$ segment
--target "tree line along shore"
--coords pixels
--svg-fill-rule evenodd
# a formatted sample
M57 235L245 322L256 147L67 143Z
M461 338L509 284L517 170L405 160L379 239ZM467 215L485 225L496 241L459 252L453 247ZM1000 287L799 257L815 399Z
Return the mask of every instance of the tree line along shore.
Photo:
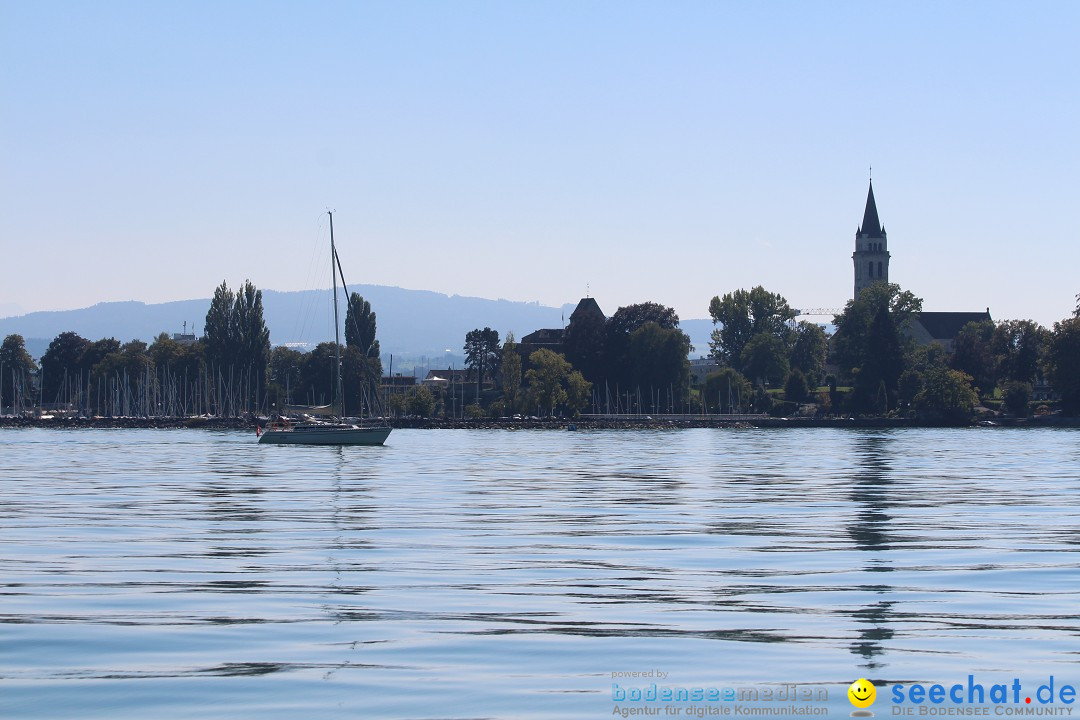
M468 332L463 341L467 366L447 383L404 386L383 375L374 309L355 292L347 300L344 345L340 348L344 392L342 415L382 415L402 427L548 426L549 418L578 419L581 427L637 427L667 415L671 426L731 424L738 415L754 415L756 425L799 421L803 426L886 421L891 425L966 424L980 420L1003 423L1031 416L1033 425L1080 413L1080 301L1074 314L1046 328L1031 320L980 321L964 326L948 347L938 343L919 344L907 331L923 301L896 285L880 281L865 289L834 318L831 336L821 325L800 321L784 297L758 286L713 297L708 309L715 324L708 350L716 365L704 378L692 375L688 358L692 349L673 309L650 301L621 307L609 318L598 312L575 312L556 343L526 342L485 327ZM248 280L235 293L224 282L214 291L201 338L181 343L163 333L151 343L106 338L92 341L70 331L57 335L37 364L26 351L22 336L8 335L0 348L0 412L4 426L38 422L34 418L72 426L235 427L293 405L323 405L332 401L337 347L328 341L307 352L273 346L263 317L261 292Z

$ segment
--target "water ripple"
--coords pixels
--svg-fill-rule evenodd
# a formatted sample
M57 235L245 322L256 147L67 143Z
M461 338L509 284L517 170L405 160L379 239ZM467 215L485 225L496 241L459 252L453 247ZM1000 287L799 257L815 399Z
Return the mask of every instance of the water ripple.
M776 682L848 683L856 677L938 681L974 672L1068 676L1075 664L1080 598L1077 549L1080 542L1080 433L1074 430L821 430L633 432L396 431L385 448L258 447L247 433L131 430L68 432L11 429L0 433L0 667L7 717L162 717L578 717L610 714L610 673L625 668L662 668L682 685Z

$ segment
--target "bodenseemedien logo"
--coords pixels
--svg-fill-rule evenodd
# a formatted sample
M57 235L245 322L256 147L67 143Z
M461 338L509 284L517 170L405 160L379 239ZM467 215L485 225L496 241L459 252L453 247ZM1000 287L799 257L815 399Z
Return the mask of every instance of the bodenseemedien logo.
M672 716L700 718L727 716L732 717L786 718L826 717L829 711L829 691L826 686L789 683L773 683L743 686L720 686L660 684L654 682L644 686L632 685L627 686L614 681L611 686L612 714L627 718L633 716ZM628 677L658 678L669 681L668 673L660 671L632 672L616 671L611 673L613 680Z
M874 702L876 698L876 689L874 685L864 678L860 678L851 684L848 689L848 697L850 702L856 709L849 714L853 717L874 717L874 713L868 709Z

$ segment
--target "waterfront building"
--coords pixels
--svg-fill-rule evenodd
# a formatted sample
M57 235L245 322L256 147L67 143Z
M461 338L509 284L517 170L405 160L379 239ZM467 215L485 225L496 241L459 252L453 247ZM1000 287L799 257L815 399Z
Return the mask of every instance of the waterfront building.
M692 387L699 387L704 385L708 375L719 370L721 366L715 358L711 357L701 357L689 360L690 366L690 383Z
M400 372L393 375L385 375L381 377L380 386L385 395L402 395L407 393L417 385L417 377L414 375L404 375Z

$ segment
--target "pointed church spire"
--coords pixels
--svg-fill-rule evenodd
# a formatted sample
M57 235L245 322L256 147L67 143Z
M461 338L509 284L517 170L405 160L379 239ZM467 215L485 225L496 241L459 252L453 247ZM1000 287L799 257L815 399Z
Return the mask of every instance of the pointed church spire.
M861 232L864 237L877 238L883 237L883 229L880 223L871 179L863 219L861 226Z

